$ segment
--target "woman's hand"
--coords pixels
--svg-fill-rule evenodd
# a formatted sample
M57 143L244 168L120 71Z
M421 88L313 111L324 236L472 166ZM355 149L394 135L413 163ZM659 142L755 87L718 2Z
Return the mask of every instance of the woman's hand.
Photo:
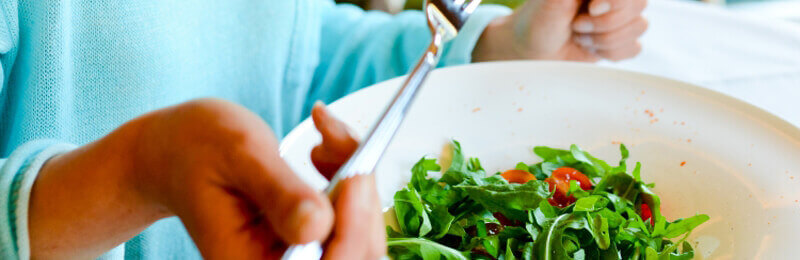
M646 5L646 0L529 0L509 16L498 18L487 26L473 52L473 60L478 61L521 59L534 59L588 61L592 62L602 58L617 61L633 57L641 51L641 46L637 39L647 30L647 22L641 14ZM588 5L588 11L582 11L582 5Z
M384 234L373 178L358 178L344 181L333 205L326 196L305 185L279 156L277 142L268 126L256 115L237 105L217 100L199 100L150 113L124 125L105 138L69 153L54 157L43 168L34 186L30 208L30 229L32 257L37 258L92 258L131 238L156 220L173 215L180 217L203 256L210 259L280 258L287 245L326 239L333 232L325 255L353 258L381 256L385 249L385 243L353 246L367 237L382 241ZM334 123L317 124L322 133L339 131L335 127L344 127L318 106L314 111L316 119L322 118ZM354 149L338 150L345 160ZM322 146L332 147L330 140L339 141L328 137Z

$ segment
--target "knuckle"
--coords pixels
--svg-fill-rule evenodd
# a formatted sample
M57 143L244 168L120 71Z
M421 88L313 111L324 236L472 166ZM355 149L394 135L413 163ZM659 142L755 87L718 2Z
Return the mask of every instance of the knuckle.
M264 142L266 133L271 132L268 126L257 116L245 108L237 104L219 99L209 99L203 99L193 100L178 106L178 109L182 122L180 131L189 134L193 134L199 139L205 141L218 141L214 144L225 147L236 147L247 146L256 142Z

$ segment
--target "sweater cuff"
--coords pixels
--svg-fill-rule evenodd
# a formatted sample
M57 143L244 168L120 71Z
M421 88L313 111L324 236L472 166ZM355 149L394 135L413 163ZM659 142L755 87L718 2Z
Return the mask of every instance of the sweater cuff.
M24 144L14 151L3 163L0 173L0 231L0 252L0 258L30 259L30 244L28 232L28 215L30 192L41 168L47 160L58 154L74 149L74 145L59 142L52 140L36 140Z
M494 5L482 5L470 16L466 23L459 32L455 39L449 43L441 59L441 66L450 66L470 63L472 60L472 54L473 50L484 30L490 22L498 17L511 14L512 10L504 6Z

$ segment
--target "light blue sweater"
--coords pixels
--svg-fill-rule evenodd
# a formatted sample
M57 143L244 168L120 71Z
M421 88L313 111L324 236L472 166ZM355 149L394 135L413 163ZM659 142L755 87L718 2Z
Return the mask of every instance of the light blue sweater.
M330 102L362 87L406 73L427 44L430 35L420 12L407 12L393 16L378 12L365 12L353 6L337 6L330 0L210 0L206 1L162 0L117 1L113 0L40 0L34 1L0 0L0 60L2 64L0 103L0 158L0 199L0 259L28 258L30 254L27 226L27 211L30 189L42 164L50 157L104 136L122 123L149 111L200 97L218 97L241 104L263 117L281 137L308 114L314 100ZM198 258L199 254L177 218L160 220L134 239L107 253L106 257L153 259ZM447 47L442 59L442 65L468 64L475 42L488 21L510 10L498 7L482 7L471 19L458 38Z

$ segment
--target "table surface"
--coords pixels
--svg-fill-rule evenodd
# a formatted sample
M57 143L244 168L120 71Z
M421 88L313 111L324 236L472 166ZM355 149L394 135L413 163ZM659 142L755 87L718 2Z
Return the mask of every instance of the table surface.
M775 114L800 128L800 24L792 23L779 20L745 15L728 11L718 7L688 2L668 0L655 0L650 3L644 14L650 22L649 31L642 37L643 52L634 59L616 63L601 61L601 65L637 71L689 82L715 90L743 100Z

